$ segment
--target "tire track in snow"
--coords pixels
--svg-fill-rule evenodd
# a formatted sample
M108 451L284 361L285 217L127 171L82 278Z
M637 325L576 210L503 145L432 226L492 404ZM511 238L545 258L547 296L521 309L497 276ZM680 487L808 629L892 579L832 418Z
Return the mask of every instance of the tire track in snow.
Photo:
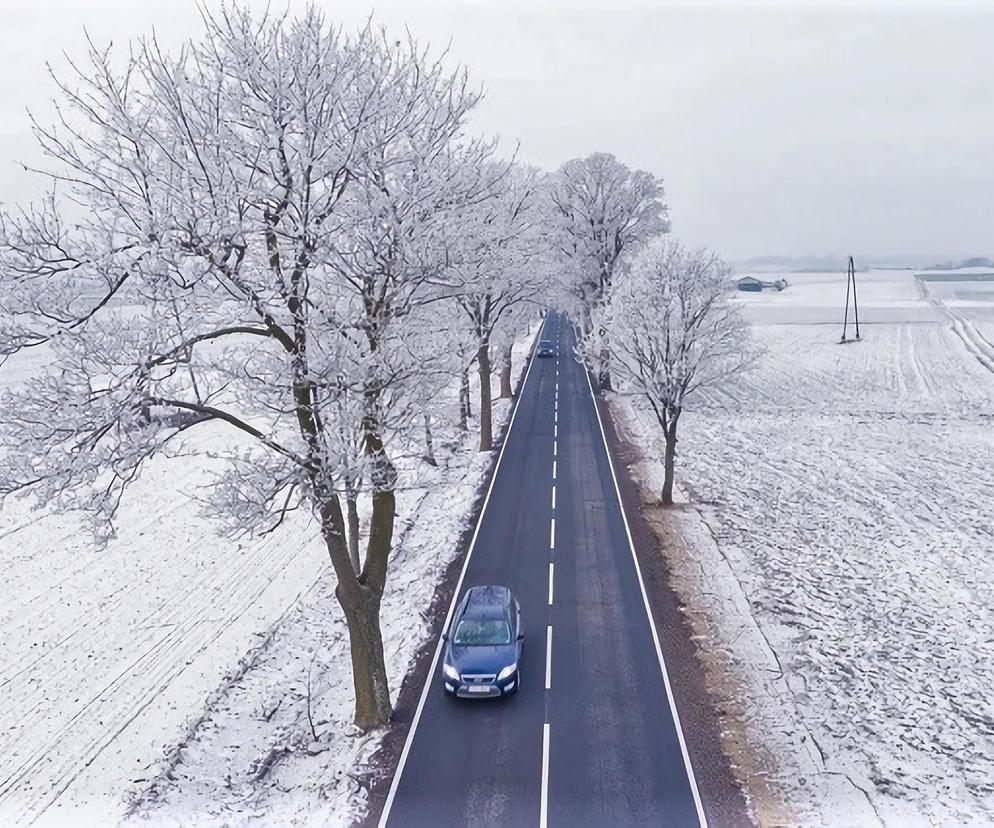
M30 592L8 609L29 646L14 647L12 635L0 647L5 682L0 690L6 721L0 753L0 820L26 824L39 819L81 776L93 772L107 748L168 689L190 684L191 705L169 712L176 725L163 732L163 741L181 727L189 710L196 710L224 673L217 656L234 662L260 623L247 623L237 636L238 649L211 650L261 604L286 596L274 609L281 613L300 591L291 585L315 577L324 562L308 548L315 531L275 540L271 535L232 554L233 546L190 521L188 500L178 495L162 509L141 512L144 518L131 522L106 552L74 567L71 553L64 557L65 571L47 593ZM120 770L115 785L134 772L134 755L131 766ZM198 674L178 685L175 680L192 669ZM182 477L175 481L184 489L190 480ZM65 591L74 600L67 612ZM70 532L57 537L68 542Z
M91 763L95 755L93 749L102 741L106 732L119 732L115 725L122 717L128 721L134 718L132 711L146 699L148 687L158 692L164 672L178 674L221 633L244 613L292 560L268 540L256 547L255 554L242 555L238 566L199 584L191 584L183 600L177 602L156 628L133 624L130 629L145 632L129 642L129 649L142 653L130 662L75 713L65 724L42 743L11 777L0 781L0 808L5 803L5 792L31 771L65 740L66 734L83 720L93 707L101 705L101 724L106 730L97 729L95 739L84 742L77 754L60 750L60 758L70 774L78 759L86 758L84 767ZM27 732L37 732L42 721L50 712L40 703L22 719L21 728ZM126 678L140 676L137 692L119 691ZM218 618L211 618L219 607L231 606L237 608ZM273 557L281 562L274 571L264 565ZM256 580L249 577L251 572L268 572ZM113 628L113 618L110 623L100 623L100 629ZM73 670L65 670L62 675L71 679ZM107 645L100 641L95 649L102 649ZM63 770L59 780L65 782Z

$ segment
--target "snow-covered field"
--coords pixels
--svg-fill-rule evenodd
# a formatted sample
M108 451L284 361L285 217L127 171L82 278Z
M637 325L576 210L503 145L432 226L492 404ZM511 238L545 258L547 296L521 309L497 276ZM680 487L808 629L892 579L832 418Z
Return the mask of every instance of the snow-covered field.
M930 284L927 293L907 271L859 273L862 342L838 345L846 284L842 275L790 274L788 290L740 298L765 354L736 389L698 401L682 420L678 479L694 507L674 517L696 548L695 558L674 562L691 611L707 616L711 645L742 694L742 718L749 740L768 756L773 781L796 820L804 824L966 825L994 823L994 477L989 463L994 455L994 348L989 325L994 309L994 282ZM646 413L615 400L616 413L635 436L654 432ZM640 471L651 486L658 486L659 466L650 458Z
M151 464L123 503L118 534L105 549L96 550L87 529L71 517L28 511L16 500L0 510L0 715L0 825L104 825L127 820L158 823L231 825L264 815L268 824L321 820L341 823L363 806L364 792L353 778L376 748L378 737L357 737L349 724L353 701L344 623L333 594L334 584L315 524L295 514L277 534L235 542L217 536L194 500L212 480L202 461L159 458ZM424 612L442 571L454 555L488 457L475 452L472 435L459 443L436 446L441 468L419 468L417 482L398 495L398 533L383 614L386 654L393 690L397 690L425 633ZM38 355L0 369L0 382L19 382L29 377ZM214 449L230 437L223 427L201 426L189 438ZM516 346L516 371L522 370L529 340ZM507 416L507 401L496 402L495 423Z
M102 821L117 813L124 789L147 778L163 749L257 638L318 579L324 564L313 528L299 525L281 535L233 543L218 537L207 523L190 517L199 507L192 499L209 479L206 470L186 462L156 459L123 504L118 536L103 550L95 549L88 528L71 518L27 511L15 500L0 512L3 600L0 606L0 707L4 718L0 745L0 822L58 824L92 818ZM221 427L206 427L197 438L217 442L227 436Z
M382 732L363 737L352 725L353 696L346 625L334 595L334 576L327 568L302 600L269 630L253 651L245 655L245 668L232 680L224 683L159 767L151 784L134 793L127 823L177 826L284 825L348 825L364 808L367 793L359 778L379 745ZM382 616L385 653L392 690L397 692L427 631L426 613L439 579L459 549L459 541L490 457L464 445L438 447L439 469L422 469L421 485L404 492L399 501L398 541L384 598ZM507 401L498 401L497 417L506 413Z

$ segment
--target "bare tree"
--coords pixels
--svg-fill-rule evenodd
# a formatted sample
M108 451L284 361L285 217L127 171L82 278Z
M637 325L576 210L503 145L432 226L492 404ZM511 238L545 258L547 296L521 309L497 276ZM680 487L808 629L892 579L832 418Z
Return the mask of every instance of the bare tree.
M60 85L59 123L36 128L56 189L40 206L3 216L0 231L0 347L7 355L32 346L48 349L53 365L29 386L3 395L1 494L28 493L59 508L88 510L100 531L110 531L122 496L148 459L207 423L230 429L240 439L214 492L213 514L237 531L272 531L302 505L316 517L337 579L336 593L348 625L356 699L355 721L362 730L386 723L392 711L378 617L393 537L398 453L417 451L424 425L414 389L432 361L418 332L444 261L443 233L464 211L488 198L488 180L479 174L493 145L461 137L466 117L479 98L462 72L449 72L413 41L394 41L371 25L351 36L329 26L313 7L296 20L227 8L207 21L206 35L172 58L161 53L155 39L137 45L119 70L108 52L91 48L89 63ZM372 515L362 549L357 498L369 497Z
M563 261L563 281L579 317L581 332L590 334L592 313L607 294L618 266L627 257L632 257L651 237L667 232L669 228L662 181L649 172L630 169L609 153L596 153L591 156L569 160L548 181L548 193L553 205L554 244ZM599 357L597 372L601 388L611 387L606 349Z
M646 399L654 413L665 438L663 503L672 504L678 423L687 401L703 388L712 388L732 380L755 356L737 305L730 301L732 286L729 268L714 253L706 250L688 250L675 240L654 240L633 262L629 271L613 285L604 302L595 311L593 329L583 343L587 353L599 354L606 341L621 391Z

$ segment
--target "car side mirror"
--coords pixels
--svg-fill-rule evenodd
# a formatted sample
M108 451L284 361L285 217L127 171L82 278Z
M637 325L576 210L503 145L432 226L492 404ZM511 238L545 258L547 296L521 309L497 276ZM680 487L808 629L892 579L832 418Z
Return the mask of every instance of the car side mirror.
M523 641L525 637L523 633L519 633L516 638L517 641Z
M448 642L449 638L449 634L447 632L443 632L442 636L442 641L447 642Z

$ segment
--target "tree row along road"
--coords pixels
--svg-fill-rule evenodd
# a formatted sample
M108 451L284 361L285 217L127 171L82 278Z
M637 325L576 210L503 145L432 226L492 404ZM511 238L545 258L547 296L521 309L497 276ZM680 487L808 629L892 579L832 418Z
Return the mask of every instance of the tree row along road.
M566 318L549 313L542 336L556 344L556 358L535 359L529 369L456 598L478 583L508 585L520 601L526 637L521 669L521 691L517 696L495 701L453 701L444 695L435 663L381 819L381 826L534 825L546 826L705 825L700 801L672 704L587 374L573 355L574 333Z

